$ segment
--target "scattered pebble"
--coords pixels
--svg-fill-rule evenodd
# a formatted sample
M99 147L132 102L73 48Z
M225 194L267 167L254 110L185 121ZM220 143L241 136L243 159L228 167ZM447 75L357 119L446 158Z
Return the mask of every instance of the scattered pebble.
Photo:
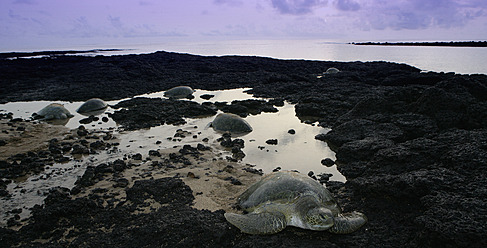
M197 179L201 178L200 177L195 175L193 172L188 172L187 177Z
M161 157L161 155L159 151L155 150L149 150L149 156L154 156Z
M216 95L208 94L204 94L199 97L205 100L208 100L214 97Z
M133 154L132 159L137 160L142 160L142 155L139 153L138 153L134 155Z
M321 160L321 164L327 167L330 167L334 165L335 163L332 159L328 158L324 158L326 159Z
M229 181L233 184L236 185L242 185L242 184L239 180L235 178L230 176L230 177L225 178L224 180Z

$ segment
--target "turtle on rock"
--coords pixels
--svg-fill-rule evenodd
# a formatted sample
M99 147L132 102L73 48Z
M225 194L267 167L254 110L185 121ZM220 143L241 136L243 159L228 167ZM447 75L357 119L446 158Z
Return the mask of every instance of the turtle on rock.
M287 226L294 226L306 229L322 231L327 230L333 233L344 234L354 232L367 222L367 217L363 214L358 212L346 213L342 213L340 207L327 189L317 181L297 172L287 171L280 171L266 175L262 179L251 186L238 198L238 205L248 214L225 213L224 215L227 221L239 228L242 232L250 234L272 234L280 232Z
M57 119L61 120L70 118L74 116L61 104L55 103L51 103L36 113L32 114L32 115L34 119L47 120L52 120Z
M219 113L215 118L210 124L210 126L214 128L217 131L235 133L247 133L252 131L253 130L249 123L239 116L234 114L228 113Z
M340 70L336 68L332 67L328 68L324 74L335 74L340 72Z
M177 99L184 98L191 98L194 91L191 87L187 86L177 86L166 91L164 94L165 97Z
M101 99L97 98L94 98L90 99L81 105L76 111L77 112L81 114L96 112L100 112L105 110L108 106L106 102L105 102Z

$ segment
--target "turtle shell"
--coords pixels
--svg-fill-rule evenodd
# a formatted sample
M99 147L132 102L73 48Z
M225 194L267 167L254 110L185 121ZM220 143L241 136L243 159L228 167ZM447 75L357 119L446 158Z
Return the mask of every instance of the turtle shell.
M238 198L238 203L242 209L251 212L264 204L270 204L274 203L283 204L293 204L302 196L314 196L322 206L330 209L334 215L338 215L341 211L336 201L328 190L318 182L305 175L296 172L288 171L280 171L266 175L262 179L251 186Z
M165 97L174 98L185 98L192 95L194 91L191 87L187 86L177 86L166 91L164 94Z
M73 115L61 104L56 103L52 103L42 109L33 115L35 119L51 120L54 119L65 119L73 117Z
M106 102L105 102L101 99L97 98L93 98L91 99L90 99L81 105L76 111L79 113L83 113L92 112L105 109L108 106Z
M217 131L236 133L247 133L252 131L253 130L249 123L239 116L234 114L226 113L222 113L217 115L211 124L212 127Z
M336 68L332 67L330 68L328 68L325 73L326 74L335 74L340 72L340 70Z

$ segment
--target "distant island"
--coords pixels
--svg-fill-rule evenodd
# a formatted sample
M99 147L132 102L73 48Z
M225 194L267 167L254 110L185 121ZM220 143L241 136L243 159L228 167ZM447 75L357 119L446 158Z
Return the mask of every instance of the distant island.
M448 42L396 42L392 43L386 42L361 42L356 43L354 42L348 44L359 45L369 45L390 46L438 46L459 47L487 47L487 41L452 41Z
M80 50L58 51L50 51L28 52L10 52L0 53L0 59L13 58L29 57L36 56L59 56L72 55L90 53L108 52L113 51L121 51L125 49L93 49L91 50Z

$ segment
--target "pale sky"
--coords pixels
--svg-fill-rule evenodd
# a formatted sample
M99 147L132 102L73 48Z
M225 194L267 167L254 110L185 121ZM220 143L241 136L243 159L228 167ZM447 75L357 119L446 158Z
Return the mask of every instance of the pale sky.
M0 51L14 51L39 47L100 44L154 43L171 41L242 40L277 39L319 39L329 41L382 41L399 40L403 41L438 40L442 41L459 40L487 40L487 0L132 0L0 0Z

